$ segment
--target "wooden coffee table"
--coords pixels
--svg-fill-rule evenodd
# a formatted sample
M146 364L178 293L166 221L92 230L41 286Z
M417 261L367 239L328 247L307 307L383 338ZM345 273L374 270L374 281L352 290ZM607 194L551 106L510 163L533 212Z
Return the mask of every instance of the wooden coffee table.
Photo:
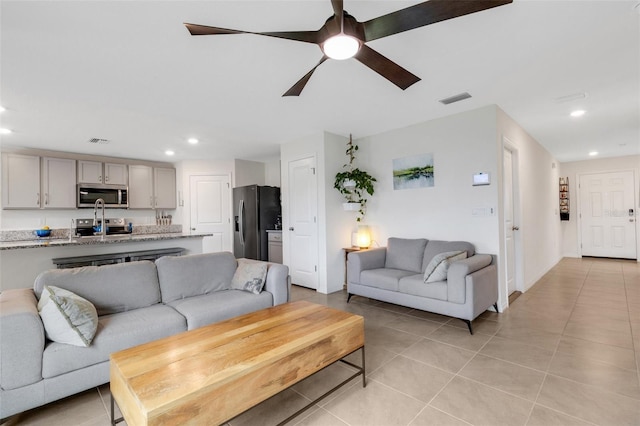
M114 353L110 356L111 418L112 425L125 419L129 426L148 425L221 424L318 371L338 361L342 361L358 369L352 376L281 423L286 422L359 375L363 376L363 386L366 386L364 351L364 319L360 316L304 301L297 301L262 310ZM362 361L361 367L348 362L342 358L361 349ZM114 398L123 413L123 418L114 420Z

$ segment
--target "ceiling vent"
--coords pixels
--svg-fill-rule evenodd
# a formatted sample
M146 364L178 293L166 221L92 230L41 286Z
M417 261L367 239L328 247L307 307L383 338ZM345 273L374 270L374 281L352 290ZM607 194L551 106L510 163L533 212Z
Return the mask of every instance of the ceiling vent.
M575 93L555 98L554 101L557 103L563 103L577 100L584 99L588 96L586 92L578 92L580 93Z
M439 102L445 105L446 105L460 101L473 97L469 94L470 93L465 92L443 99L439 100Z
M88 140L88 143L95 144L106 144L110 143L110 141L106 139L100 138L92 138Z

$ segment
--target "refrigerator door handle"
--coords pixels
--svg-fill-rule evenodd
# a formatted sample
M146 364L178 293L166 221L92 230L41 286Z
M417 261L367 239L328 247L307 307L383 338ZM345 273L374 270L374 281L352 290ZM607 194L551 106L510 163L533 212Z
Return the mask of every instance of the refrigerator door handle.
M241 243L243 246L245 244L244 223L245 220L244 215L245 214L244 209L244 200L240 200L239 203L239 235Z

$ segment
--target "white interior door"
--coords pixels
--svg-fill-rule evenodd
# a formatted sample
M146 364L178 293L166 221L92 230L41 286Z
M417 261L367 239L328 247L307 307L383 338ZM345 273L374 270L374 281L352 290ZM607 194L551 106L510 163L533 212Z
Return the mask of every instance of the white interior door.
M203 238L203 253L225 251L232 251L231 234L230 191L229 176L219 175L208 175L206 176L190 176L190 221L192 234L214 234Z
M581 175L579 185L582 252L582 256L589 256L636 259L636 218L635 183L633 171L616 172Z
M514 232L519 229L514 220L514 198L513 157L512 152L508 149L504 149L503 161L504 163L504 212L505 244L506 255L505 264L505 272L508 296L516 290L516 276L515 272L516 258L516 251L515 236Z
M317 210L317 181L315 171L315 159L311 157L289 162L288 167L289 204L288 209L288 229L290 246L289 253L289 266L292 283L311 288L317 289L318 283L318 273L317 269L318 261Z

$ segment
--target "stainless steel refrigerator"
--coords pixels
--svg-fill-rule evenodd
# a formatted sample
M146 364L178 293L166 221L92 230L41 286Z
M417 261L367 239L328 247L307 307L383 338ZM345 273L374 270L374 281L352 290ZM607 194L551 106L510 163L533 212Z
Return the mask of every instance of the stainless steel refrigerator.
M251 186L233 188L234 243L234 254L236 258L245 258L268 261L268 244L267 229L275 229L277 219L281 214L280 188L268 186L251 185Z

